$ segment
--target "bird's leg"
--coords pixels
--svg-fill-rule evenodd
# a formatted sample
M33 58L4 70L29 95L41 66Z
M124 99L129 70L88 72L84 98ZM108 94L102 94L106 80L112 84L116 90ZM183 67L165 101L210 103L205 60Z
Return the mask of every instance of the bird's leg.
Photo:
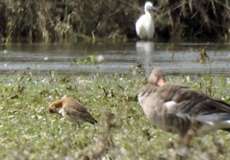
M201 123L196 121L194 121L192 120L191 124L186 133L181 135L181 144L183 144L187 146L189 146L191 143L193 137L196 136L198 128L202 127L201 126Z
M180 140L181 140L180 143L181 144L186 145L184 146L189 146L191 143L192 139L195 134L194 128L193 130L191 127L191 130L190 128L184 136L182 136Z
M73 124L72 122L72 128L73 126L74 130L76 130L80 128L80 124L77 120L75 123L75 120Z
M212 139L213 143L215 146L217 150L217 153L224 154L225 152L224 142L223 139L219 138L216 137L216 133L212 135Z
M176 149L176 157L178 157L180 159L187 159L188 155L189 157L190 151L190 150L188 146L186 145L179 145Z
M188 156L190 152L189 148L193 137L195 134L195 130L192 128L190 128L185 134L181 135L180 134L179 145L177 149L177 156L181 158L181 159L185 159L184 158L188 157Z
M77 127L80 128L80 122L77 122Z

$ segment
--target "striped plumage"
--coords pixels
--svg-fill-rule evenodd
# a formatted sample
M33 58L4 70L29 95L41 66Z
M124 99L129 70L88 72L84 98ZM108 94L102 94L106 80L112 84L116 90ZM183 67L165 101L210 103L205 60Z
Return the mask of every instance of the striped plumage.
M193 136L204 134L217 129L221 129L228 130L230 127L230 105L220 100L214 99L206 95L192 90L187 87L174 85L166 84L164 80L164 77L160 70L154 70L150 76L148 82L140 91L138 95L138 99L141 106L146 116L156 125L163 130L179 134L181 142L185 144L189 144Z
M87 110L83 105L73 98L73 97L64 96L59 100L55 101L49 105L49 112L52 113L57 113L70 120L77 123L82 122L88 122L92 124L98 123L97 122Z

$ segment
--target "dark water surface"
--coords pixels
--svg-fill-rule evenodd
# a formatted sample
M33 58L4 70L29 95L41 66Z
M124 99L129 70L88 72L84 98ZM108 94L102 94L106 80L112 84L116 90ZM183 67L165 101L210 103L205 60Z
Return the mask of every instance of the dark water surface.
M164 43L142 42L140 41L135 43L111 44L89 44L65 45L55 44L49 45L35 44L31 45L25 44L14 44L10 46L0 48L0 72L25 71L41 72L54 71L69 73L92 73L96 72L109 73L119 72L120 73L126 73L138 67L142 69L148 74L153 67L161 67L168 73L184 73L193 74L206 73L217 74L219 73L230 74L230 44L204 43L180 43L176 44L170 43ZM202 58L202 54L205 50L207 54L207 57Z

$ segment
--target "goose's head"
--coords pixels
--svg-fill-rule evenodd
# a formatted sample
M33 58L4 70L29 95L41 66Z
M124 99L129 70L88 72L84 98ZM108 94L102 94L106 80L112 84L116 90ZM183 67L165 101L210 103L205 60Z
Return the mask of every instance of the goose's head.
M153 5L152 2L148 1L146 2L145 3L145 7L144 5L145 13L150 13L154 11L156 11L156 9Z
M161 69L157 68L156 68L154 69L153 69L148 79L148 83L149 83L155 86L162 86L166 84L164 83L166 83L164 74Z

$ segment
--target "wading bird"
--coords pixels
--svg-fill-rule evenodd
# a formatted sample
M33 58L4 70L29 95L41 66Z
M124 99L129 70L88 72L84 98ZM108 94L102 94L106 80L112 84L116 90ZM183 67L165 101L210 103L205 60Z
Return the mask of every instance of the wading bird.
M166 131L175 133L179 134L180 144L186 145L186 146L190 144L193 137L201 135L206 134L215 130L220 129L230 131L230 105L220 100L217 100L206 95L192 90L187 87L176 85L171 85L166 83L164 76L161 70L156 69L152 71L149 77L148 82L140 91L138 95L138 100L147 118L157 126L162 129Z
M75 122L78 124L81 122L88 122L92 124L98 123L97 122L87 110L83 105L78 102L78 101L71 97L69 97L65 95L59 100L57 100L53 102L49 105L49 112L52 113L57 113L70 120L73 122Z
M150 1L146 1L148 2L145 2L145 4L144 8L145 14L141 15L137 21L136 20L135 26L136 32L140 39L148 40L152 39L155 31L155 27L153 17L152 15L153 11L156 11L156 9Z

